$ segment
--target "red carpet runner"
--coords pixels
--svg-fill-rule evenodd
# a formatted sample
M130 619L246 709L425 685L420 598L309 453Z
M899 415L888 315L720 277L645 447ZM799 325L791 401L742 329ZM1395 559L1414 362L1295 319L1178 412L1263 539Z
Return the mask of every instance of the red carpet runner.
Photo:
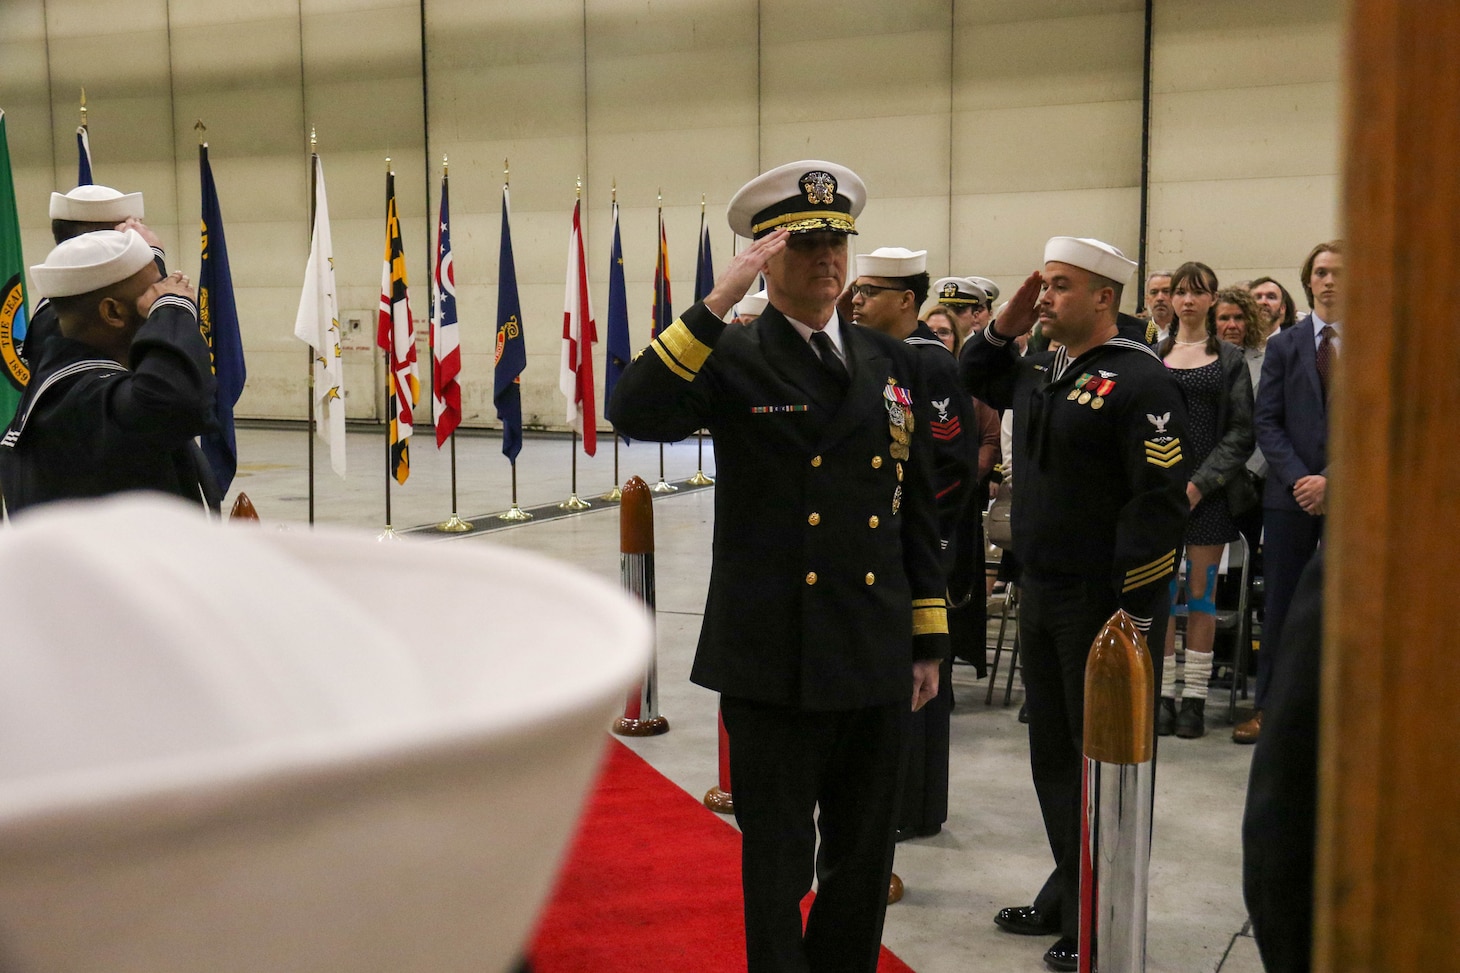
M610 740L608 758L590 800L563 872L545 910L530 953L534 973L596 973L617 969L637 969L662 973L745 973L739 869L740 833L616 740ZM912 973L911 969L883 947L878 973Z

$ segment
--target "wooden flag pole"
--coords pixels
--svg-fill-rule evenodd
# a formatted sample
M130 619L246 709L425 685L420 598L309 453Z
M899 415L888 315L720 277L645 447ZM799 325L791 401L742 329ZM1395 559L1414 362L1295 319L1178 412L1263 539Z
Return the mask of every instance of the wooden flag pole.
M311 344L306 347L307 359L307 374L306 391L308 402L307 406L308 472L308 522L312 527L315 522L316 479L315 474L315 442L317 422L315 403L315 377L314 368L316 352ZM317 175L318 163L316 130L311 127L310 142L310 245L313 246L313 237L317 213Z

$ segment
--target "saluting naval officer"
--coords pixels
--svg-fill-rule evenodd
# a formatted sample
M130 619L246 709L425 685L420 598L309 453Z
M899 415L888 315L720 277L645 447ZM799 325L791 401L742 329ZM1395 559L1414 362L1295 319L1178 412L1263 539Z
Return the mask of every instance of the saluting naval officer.
M935 497L937 501L945 572L952 571L955 552L954 542L976 480L977 446L973 439L972 401L961 387L956 359L917 315L930 290L925 251L910 251L904 248L881 248L856 257L857 278L851 289L854 322L907 343L920 357L925 377L916 405L929 417L933 439ZM898 839L936 835L947 818L949 741L952 700L950 664L941 673L939 695L912 718L908 764L897 823Z
M1120 608L1128 612L1142 632L1163 632L1169 587L1187 518L1184 404L1179 389L1153 351L1139 338L1128 337L1118 324L1118 304L1136 266L1115 248L1096 240L1056 236L1046 243L1044 270L1028 277L990 328L965 345L960 368L969 391L998 408L1014 410L1013 452L1019 490L1012 514L1013 540L1021 561L1020 644L1028 710L1032 774L1056 868L1029 906L1003 908L994 919L1001 928L1019 934L1060 936L1043 957L1052 970L1077 969L1084 672L1090 645L1103 624ZM1059 350L1018 357L1014 338L1031 330L1037 319L1045 334L1063 344ZM1159 682L1160 650L1152 652Z
M145 211L143 195L139 193L123 193L106 186L88 184L77 187L64 194L53 192L50 199L49 212L54 243L58 245L77 236L102 230L135 230L151 248L160 276L167 277L162 242L143 221ZM32 370L41 358L45 343L59 332L55 311L48 298L43 298L36 306L31 317L21 351Z
M908 715L937 695L939 667L947 652L944 582L932 478L931 417L924 414L919 363L907 344L842 320L835 310L846 280L848 240L866 198L862 180L846 167L814 160L783 165L752 180L731 199L728 219L735 233L755 240L735 258L709 295L661 333L621 376L608 410L617 429L636 438L672 442L706 426L714 436L718 469L711 578L692 680L721 694L738 822L743 833L742 872L748 963L750 973L872 973L876 966L891 873L895 809ZM763 270L770 303L752 324L727 326L722 318ZM820 884L803 933L799 905L815 873Z
M92 498L132 490L160 491L218 510L220 494L194 437L214 428L214 379L207 340L202 335L191 286L180 273L163 277L152 249L136 231L98 230L67 240L52 250L43 264L30 267L36 291L53 302L59 332L47 340L13 418L0 443L0 489L10 513L55 500Z

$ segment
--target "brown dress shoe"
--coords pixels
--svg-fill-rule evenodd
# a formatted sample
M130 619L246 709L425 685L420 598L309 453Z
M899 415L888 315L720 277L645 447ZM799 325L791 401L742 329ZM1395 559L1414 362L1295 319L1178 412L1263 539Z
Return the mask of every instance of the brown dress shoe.
M1234 727L1232 737L1234 742L1240 744L1255 744L1258 740L1261 732L1262 720L1262 711L1257 710L1252 717Z

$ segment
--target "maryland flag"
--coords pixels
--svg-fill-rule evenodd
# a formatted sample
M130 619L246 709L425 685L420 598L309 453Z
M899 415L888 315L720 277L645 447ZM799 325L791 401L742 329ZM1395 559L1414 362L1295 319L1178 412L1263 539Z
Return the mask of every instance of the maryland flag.
M23 341L27 332L28 312L24 283L25 272L4 112L0 109L0 428L9 425L31 372L17 352L17 343Z
M659 236L654 283L654 295L651 313L651 341L674 323L675 319L672 307L672 302L667 242L667 238L663 221L661 208L659 212Z
M378 346L386 352L389 378L388 415L390 426L390 469L397 482L404 485L409 475L408 443L412 432L413 411L419 400L419 385L413 324L409 308L407 276L394 188L394 174L392 170L387 175L387 228L377 340Z

